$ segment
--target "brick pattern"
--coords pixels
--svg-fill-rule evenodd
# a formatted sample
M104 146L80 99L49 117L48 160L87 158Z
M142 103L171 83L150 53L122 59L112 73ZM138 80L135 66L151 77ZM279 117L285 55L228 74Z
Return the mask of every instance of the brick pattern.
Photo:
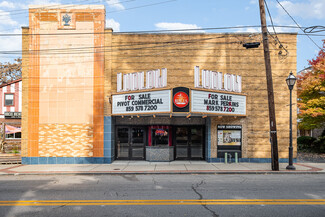
M52 81L48 78L58 77L49 66L53 63L53 58L49 57L52 63L44 63L44 58L40 60L40 56L38 52L25 52L23 55L23 92L24 98L23 109L22 156L35 157L103 157L104 129L104 60L104 54L97 49L93 55L93 66L90 64L92 70L95 73L87 76L94 82L87 84L89 89L85 91L88 95L92 93L92 97L85 98L93 101L87 104L92 106L91 112L87 116L87 121L81 120L71 120L71 115L61 121L54 114L60 114L62 118L67 111L66 104L74 101L64 102L51 98L52 102L58 102L59 106L49 106L48 110L52 109L51 118L45 119L46 115L41 115L46 101L40 93L40 85ZM23 31L26 35L22 36L23 44L23 50L39 50L41 46L46 45L47 41L41 39L40 34L29 36L25 33L39 33L45 27L49 31L49 25L56 25L59 21L58 16L58 12L67 13L71 13L76 16L76 22L79 22L79 27L86 28L91 21L95 32L104 32L105 22L105 11L103 6L80 7L76 6L69 10L59 9L29 9L29 28L24 28ZM92 39L90 46L100 47L104 45L104 34L95 34L90 40ZM68 56L75 59L76 65L80 67L80 61L72 56ZM79 106L74 112L82 112L83 106ZM60 87L57 92L64 90L67 86ZM48 77L44 78L45 73L49 73ZM76 69L75 65L69 65L70 67ZM64 68L63 73L70 72ZM51 41L61 41L51 38ZM86 70L82 68L77 70L82 71ZM85 40L79 43L81 44L85 43ZM81 102L85 103L84 97Z
M194 87L194 67L199 65L201 69L208 69L242 76L242 83L243 93L247 94L247 116L242 118L227 117L223 116L211 118L211 147L210 158L216 158L217 146L216 125L221 124L231 125L236 124L243 125L242 133L243 137L242 146L243 158L269 158L271 154L271 146L269 140L269 126L267 93L263 46L255 49L244 49L241 43L251 41L261 41L261 35L239 34L124 34L115 33L110 35L111 30L106 30L106 46L118 47L120 46L126 49L116 49L105 54L105 74L111 82L109 87L105 82L105 95L108 103L111 94L116 94L116 83L117 73L131 73L164 68L168 68L168 79L167 88L182 86L192 88ZM270 40L270 51L272 68L278 138L279 158L288 158L289 132L289 105L289 91L285 81L290 71L296 73L296 34L278 34L279 38L289 52L286 56L274 41ZM296 157L296 151L297 125L293 124L293 134L294 157ZM297 123L297 109L293 105L293 123ZM105 107L105 115L111 115L111 104ZM295 85L293 93L293 104L297 97Z
M93 125L89 124L40 124L39 129L39 156L42 157L93 157Z
M28 156L28 151L27 153L28 147L28 103L29 105L28 100L29 92L28 94L29 84L29 77L28 79L29 71L29 62L28 53L26 52L22 52L22 78L23 76L22 83L22 96L23 94L22 101L22 117L21 122L22 126L22 130L21 151L21 157ZM29 46L29 39L28 32L29 34L29 29L23 26L22 31L22 50L28 50Z
M29 27L30 25L29 32L29 43L28 50L31 50L31 52L28 52L29 63L28 68L28 112L27 110L28 116L28 147L27 152L28 156L34 157L38 157L38 142L39 136L38 132L39 122L39 74L40 56L38 50L40 50L40 45L39 41L40 37L39 33L40 25L39 14L29 13ZM25 139L24 137L21 139ZM24 74L23 79L24 81Z
M105 59L104 53L100 52L102 48L98 48L104 46L104 34L99 34L104 32L105 22L105 14L102 10L101 13L96 13L97 16L95 16L93 21L94 23L94 45L95 49L94 58L94 68L93 91L93 124L94 124L93 128L94 134L94 157L104 157L104 144L103 140L104 134L104 79L104 57Z

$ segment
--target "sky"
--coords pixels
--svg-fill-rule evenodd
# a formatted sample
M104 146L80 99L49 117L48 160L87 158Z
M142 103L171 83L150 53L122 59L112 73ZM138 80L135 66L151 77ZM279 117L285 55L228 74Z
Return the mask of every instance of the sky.
M111 27L116 32L148 31L186 29L196 29L200 32L260 32L260 28L247 26L260 26L260 18L258 0L146 0L0 0L0 62L12 62L21 55L15 55L1 54L4 51L17 51L21 50L21 36L1 36L2 33L17 34L21 33L21 26L28 26L28 5L56 5L65 4L88 5L104 5L106 9L106 27ZM280 5L281 4L288 12L300 27L307 27L319 25L325 26L325 0L278 0L280 4L275 0L266 0L274 25L279 26L297 26L294 21L290 18ZM321 36L310 35L310 39L298 28L289 28L277 27L275 32L295 32L299 33L297 41L297 72L309 66L307 61L316 57L322 46L322 42L325 38L325 31L316 33ZM237 27L233 29L199 30L207 28L218 28L220 27ZM268 14L266 23L271 24ZM269 32L273 32L273 28L269 28Z

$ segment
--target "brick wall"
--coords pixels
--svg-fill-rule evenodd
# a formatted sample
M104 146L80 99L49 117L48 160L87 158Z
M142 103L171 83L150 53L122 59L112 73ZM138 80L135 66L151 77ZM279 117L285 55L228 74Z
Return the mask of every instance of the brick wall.
M111 41L112 48L105 60L105 64L110 64L111 72L106 67L105 74L111 81L111 88L105 87L105 95L109 96L116 93L116 73L128 73L145 71L164 68L168 68L168 77L167 88L182 86L194 88L194 67L199 66L200 68L238 75L242 75L242 93L247 94L247 116L243 118L223 117L212 117L211 122L211 157L216 157L217 149L216 128L217 124L241 124L243 128L243 158L271 158L271 146L269 140L268 103L263 48L262 44L258 49L246 49L241 45L246 42L262 41L261 35L243 34L123 34L113 33ZM278 34L279 38L286 48L288 53L279 47L276 42L270 39L270 51L272 68L278 136L279 158L287 158L289 139L289 92L285 80L291 70L296 75L296 34ZM296 125L293 124L294 158L296 155ZM105 106L105 114L111 114L111 106ZM293 123L296 123L296 109L293 105ZM296 89L293 89L293 102L296 103Z

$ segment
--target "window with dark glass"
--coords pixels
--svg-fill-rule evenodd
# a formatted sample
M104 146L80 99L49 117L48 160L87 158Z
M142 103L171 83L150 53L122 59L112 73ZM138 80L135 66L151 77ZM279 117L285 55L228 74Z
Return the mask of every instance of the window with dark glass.
M14 94L5 94L5 106L13 106L14 104Z
M132 142L135 143L144 143L144 130L141 128L132 128Z
M168 146L169 142L169 130L167 129L153 129L151 130L152 138L152 146Z
M21 132L19 132L15 133L5 134L6 139L21 139Z

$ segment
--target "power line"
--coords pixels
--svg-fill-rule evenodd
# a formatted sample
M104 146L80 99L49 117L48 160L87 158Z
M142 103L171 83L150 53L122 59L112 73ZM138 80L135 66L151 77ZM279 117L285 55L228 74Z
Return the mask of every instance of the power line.
M275 30L272 17L267 4L266 0L264 0L267 11L268 12L269 18L271 22L272 27L275 35L275 37L273 37L269 32L267 28L267 30L269 34L276 42L280 44L280 48L283 48L286 52L285 56L287 56L289 52L288 51L283 45L279 39L277 35L276 30Z
M130 8L127 8L119 10L112 11L108 11L108 13L112 13L124 11L129 10L141 8L146 7L158 5L167 3L176 1L178 0L169 0L167 1L159 2L151 4L144 5Z
M211 42L206 42L203 44L197 44L197 41L192 40L191 43L183 44L171 44L169 43L165 45L160 42L157 50L157 46L141 47L142 51L146 52L140 52L128 54L120 54L117 52L122 52L126 50L134 50L134 48L129 48L121 50L108 50L104 49L99 52L116 52L116 54L112 53L112 57L101 60L91 60L93 52L89 52L88 51L89 55L85 56L85 52L81 53L82 52L70 53L63 53L70 56L73 54L78 55L78 58L89 58L89 61L83 60L82 62L92 63L97 62L109 61L120 60L135 58L140 58L165 55L170 55L170 54L182 52L181 56L186 58L192 56L184 54L184 51L194 52L198 50L202 51L207 50L212 50L208 48L216 48L215 43ZM60 61L60 65L71 64L75 64L75 62L71 62L63 61L61 63L61 60L65 59L63 55ZM243 42L239 40L235 41L229 42L229 44L242 44ZM44 54L38 57L41 59L46 59L49 57ZM52 64L48 63L46 64L42 64L42 66L57 65L56 62ZM191 48L185 48L180 51L180 46L188 46ZM214 53L210 55L203 55L206 56L210 56L217 57L217 54ZM27 66L41 66L38 64L28 64ZM172 47L167 50L166 49L162 50L163 47ZM29 59L29 56L25 57L24 56L24 60ZM235 48L234 48L233 50L239 50ZM241 57L239 56L233 56L236 57ZM209 38L209 39L215 39L213 38ZM217 49L212 49L215 51ZM223 50L222 48L218 50Z
M49 5L41 7L33 8L30 9L64 9L75 7L77 5L74 5L71 3L72 4L68 3L64 5L60 4L54 5ZM0 17L3 13L3 15L7 15L8 12L12 16L28 13L28 9L22 9L20 10L4 11L0 13ZM97 1L91 0L84 0L80 2L83 2L92 1L88 3L94 4L95 3L99 3L103 1L101 0L95 0ZM125 1L115 3L110 4L113 5L130 2L135 1L137 0L127 0ZM10 13L15 11L24 11L22 12L14 13ZM60 8L56 8L59 6L60 6ZM4 20L2 19L0 19L0 20ZM27 17L29 16L24 16ZM80 3L79 1L78 3Z
M257 28L261 26L259 25L249 25L247 26L242 26L222 27L211 27L201 28L185 29L181 29L161 30L154 30L134 31L130 31L120 32L112 33L114 34L131 34L148 33L177 32L189 32L192 34L197 34L201 33L197 31L212 30L223 30L232 29L253 28ZM30 33L25 34L13 33L8 33L0 34L0 37L16 36L29 35L50 35L48 36L55 35L81 35L98 34L113 34L109 32L80 32L78 33L70 32L68 33L34 33L30 34ZM275 25L275 27L290 28L297 28L299 27L293 26L279 26ZM272 25L268 25L269 28ZM238 34L244 34L239 32ZM245 33L248 34L253 34L251 33Z
M19 52L34 53L32 52L55 51L65 51L80 50L95 49L116 48L117 51L145 49L159 47L161 46L146 47L142 47L134 48L134 46L149 45L162 45L166 44L171 46L176 45L180 45L193 43L215 39L225 38L228 36L219 36L217 37L213 37L197 39L181 40L168 41L158 42L146 42L127 44L121 45L101 46L80 47L62 48L45 49L31 50L26 50L6 51L0 51L0 53L7 54L11 54ZM240 40L239 41L233 42L212 42L215 44L225 44L242 43ZM133 48L119 48L122 47L130 47L133 46ZM64 53L59 53L62 54L70 54L66 52ZM249 36L247 35L247 37L251 37ZM104 50L107 51L109 50Z
M17 9L19 10L14 10L4 11L0 12L0 17L1 15L2 14L6 14L11 12L24 11L24 13L27 13L28 11L28 9ZM49 8L54 8L58 6L63 6L63 7L65 6L61 4L57 4L55 5L50 5L46 6L47 10ZM78 1L78 3L90 1L92 0L80 0L82 1ZM46 7L42 6L44 7L32 8L35 9L43 9ZM65 3L66 5L69 4L69 5L73 3L73 2L69 3Z
M153 6L161 4L170 3L168 2L178 1L176 0L168 0L168 1L153 3L154 4L149 4L135 7L122 9L122 10L109 11L107 12L112 13L119 12L129 10L140 8L146 7ZM111 5L123 3L134 1L137 1L135 0L129 0L125 1L112 4ZM15 30L13 29L5 29L7 30L2 30L4 31ZM67 5L69 6L65 6L68 7L72 7L75 5ZM100 21L106 21L104 20L106 19L102 20ZM0 19L0 20L4 20L5 19ZM100 1L102 0L98 1L98 2L102 2ZM29 16L24 16L27 17Z
M277 2L281 7L294 22L297 26L314 44L315 45L321 50L322 50L324 49L320 47L309 35L305 33L303 29L296 21L283 6L278 0L276 0Z
M318 26L314 26L308 27L304 29L304 33L316 33L325 31L325 26L321 26L317 25Z
M215 47L216 44L243 44L243 42L237 41L235 41L231 42L207 42L213 45L211 46L207 46L207 43L201 44L196 44L188 42L189 43L181 43L173 44L167 43L165 46L164 44L160 45L143 47L139 47L133 48L134 47L118 49L120 48L115 49L111 49L111 46L104 47L104 46L96 51L92 51L89 49L81 50L73 52L69 52L69 49L67 49L67 52L58 51L56 52L32 51L35 52L41 52L34 55L43 55L72 55L74 54L79 56L80 58L80 54L91 54L98 53L115 52L119 52L136 50L149 51L147 52L157 51L157 47L159 49L168 47L173 50L178 49L180 49L176 47L183 46L200 46L201 51L202 50L208 50L207 47ZM1 54L12 55L19 55L21 51L16 51L16 53L12 52L8 53L4 52ZM187 48L187 50L197 50L193 47L189 47L191 48ZM27 55L30 51L24 51L23 54L26 53ZM229 50L238 50L236 49L230 49L229 47ZM83 57L87 57L89 56L85 56Z
M169 1L164 1L150 4L144 5L128 8L126 8L119 10L108 11L108 13L113 13L125 11L130 10L141 8L153 6L167 3L176 1L178 0L167 0ZM129 0L125 1L112 4L111 5L124 3L133 1L137 1L135 0ZM61 6L66 8L73 7L76 5L69 5L63 6L65 5ZM27 12L22 12L20 13L15 13L9 15L15 15L24 14ZM99 1L91 2L94 3L98 3L103 1L100 0ZM0 19L1 20L6 20L4 19ZM27 16L29 15L25 16L25 17L29 17ZM48 7L44 8L47 9L47 8ZM42 9L41 7L40 9Z

